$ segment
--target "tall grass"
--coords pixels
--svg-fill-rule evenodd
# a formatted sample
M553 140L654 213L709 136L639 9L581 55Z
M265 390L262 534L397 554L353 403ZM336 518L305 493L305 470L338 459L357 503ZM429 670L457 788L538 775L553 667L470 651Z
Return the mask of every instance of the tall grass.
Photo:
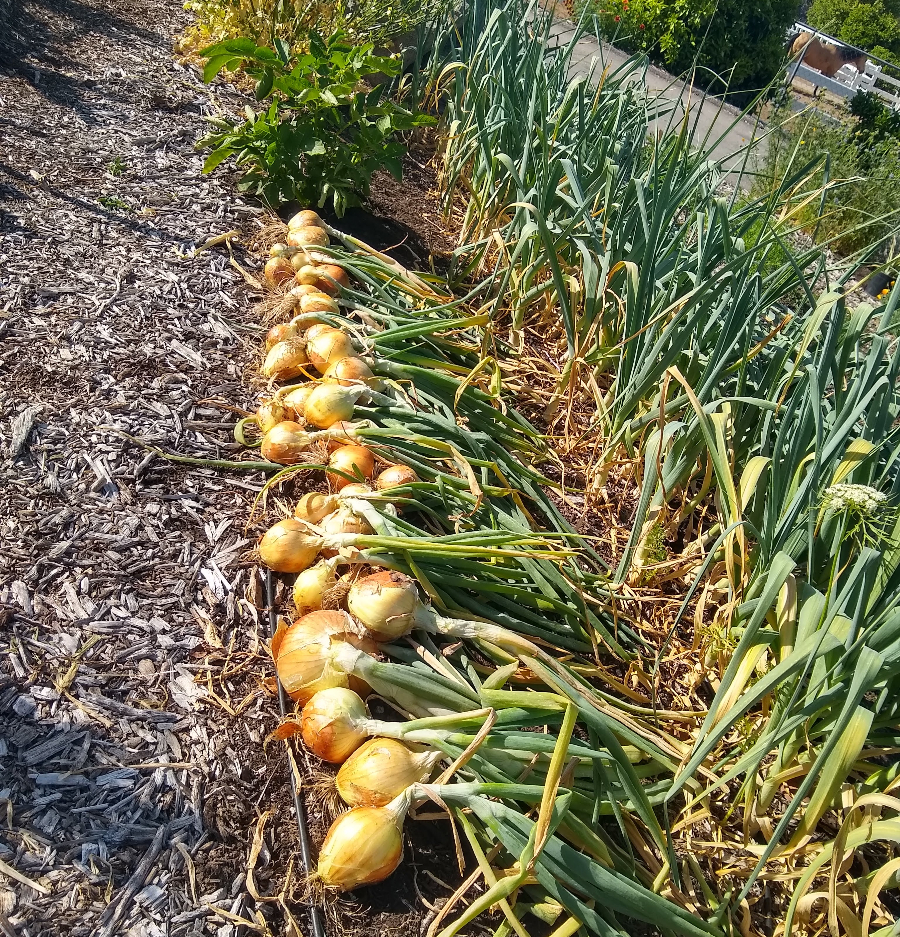
M661 116L640 88L641 59L588 78L569 79L573 48L549 49L547 20L518 1L468 5L460 18L437 29L421 47L441 50L410 79L415 93L441 101L445 133L443 184L447 205L465 203L454 274L461 280L487 277L483 355L471 378L477 383L486 363L514 352L530 355L535 341L558 344L560 367L544 411L548 435L563 459L583 463L588 480L614 481L634 494L627 537L607 575L590 579L590 590L607 615L632 615L661 531L684 545L666 566L666 582L677 591L676 614L650 621L656 646L639 665L646 692L626 694L610 651L600 667L574 669L569 679L544 670L545 681L574 702L587 728L633 745L645 765L638 790L625 772L614 811L618 849L630 850L647 886L745 933L767 932L767 913L785 933L875 933L873 921L888 922L877 892L892 885L890 851L868 844L897 841L896 765L900 658L900 525L897 518L900 349L890 327L900 304L900 287L883 304L850 308L842 291L848 275L831 275L818 248L797 249L792 236L830 193L813 181L818 161L796 151L767 191L747 201L722 193L723 172L710 156L712 141L696 146L688 121L648 137ZM706 711L681 718L659 704L674 642L692 653L696 694ZM585 916L583 926L595 933L613 933Z

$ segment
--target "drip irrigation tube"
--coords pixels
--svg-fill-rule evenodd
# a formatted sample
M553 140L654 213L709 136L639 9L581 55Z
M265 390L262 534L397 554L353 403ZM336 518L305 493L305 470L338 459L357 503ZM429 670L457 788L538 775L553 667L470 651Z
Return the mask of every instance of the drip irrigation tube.
M312 870L312 860L305 808L293 776L293 766L290 750L286 747L286 757L292 792L299 837L301 860L304 874L308 876ZM267 569L265 573L266 601L268 612L270 638L274 636L277 626L277 616L275 606L275 594L274 577L272 571ZM325 930L319 908L313 903L308 905L312 937L326 937ZM280 681L278 682L279 709L283 718L288 712L288 697ZM288 746L292 743L288 740L284 743Z

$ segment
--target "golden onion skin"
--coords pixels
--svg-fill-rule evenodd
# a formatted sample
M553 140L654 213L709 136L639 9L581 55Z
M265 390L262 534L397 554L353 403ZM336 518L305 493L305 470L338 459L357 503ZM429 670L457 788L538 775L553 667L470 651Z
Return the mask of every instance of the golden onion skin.
M261 444L261 455L269 461L285 465L296 464L303 460L303 454L309 445L309 436L300 424L289 420L285 420L277 424L266 433Z
M259 547L260 555L264 564L276 572L289 573L297 573L307 568L315 559L319 551L317 546L311 545L309 530L295 518L288 518L274 524L262 537Z
M376 480L376 488L380 491L413 483L418 482L419 478L413 469L407 466L398 464L389 467L379 474Z
M307 748L324 761L335 764L341 764L367 739L366 734L355 727L355 722L369 717L366 706L360 696L348 688L334 687L315 694L304 706L301 715L301 734Z
M355 355L351 355L332 361L324 372L323 381L337 383L348 386L361 381L371 387L377 379L367 363Z
M294 269L290 261L286 257L278 256L269 259L266 263L264 269L264 277L271 287L275 287L294 279Z
M320 271L335 281L340 288L347 288L350 284L350 278L346 270L342 267L336 264L327 262L320 264ZM333 290L336 294L338 291L332 285L329 291Z
M326 332L319 332L310 337L307 332L306 349L310 363L322 374L326 372L330 365L345 357L356 357L355 349L349 336L338 329L332 329Z
M409 633L415 622L415 614L421 603L414 579L396 571L384 570L359 580L352 586L348 595L348 609L367 629L377 641L390 641Z
M286 419L293 419L293 417L303 419L307 399L317 385L314 381L296 385L282 395L282 402L294 416Z
M332 471L332 469L344 472L356 479L360 478L369 479L374 473L375 463L373 454L366 447L357 445L345 445L334 450L329 457L329 467L326 471L330 486L335 491L339 491L353 482L349 479Z
M302 210L294 214L289 220L287 224L289 230L308 227L323 227L323 222L320 216L314 210Z
M349 644L369 654L376 652L376 645L366 637L361 638L343 629L350 627L345 612L320 610L312 612L299 619L287 629L278 647L276 658L276 670L280 681L291 698L304 705L316 692L334 687L351 688L363 695L369 690L363 681L335 667L332 660L334 653L341 644Z
M313 611L321 609L325 593L335 585L336 581L333 568L324 560L300 572L295 580L292 591L292 597L298 614L303 615Z
M293 340L298 337L298 327L292 322L278 324L272 327L267 333L265 346L267 352L273 347L279 343Z
M382 881L391 875L401 863L403 850L402 829L394 813L384 807L357 807L337 817L328 832L319 854L317 877L328 887L343 892Z
M335 785L341 799L350 806L384 806L413 784L423 781L430 773L437 759L433 753L425 753L424 757L413 752L399 740L387 738L372 738L365 742L344 760L335 780Z
M325 230L318 226L305 226L289 230L286 241L288 245L295 248L328 246L330 242L329 236Z
M340 422L349 421L352 417L355 406L355 398L347 393L348 389L336 384L319 384L311 393L306 402L304 413L306 421L316 427L326 429Z
M268 433L272 428L287 419L289 415L288 409L277 396L264 401L259 407L257 411L257 422L261 432L264 434Z
M335 314L340 314L340 308L333 298L322 292L316 292L303 295L300 299L300 308L302 313L329 312Z
M267 353L262 369L264 376L269 379L280 380L286 380L303 375L309 362L304 342L297 339L292 339L287 341L281 341L272 346Z

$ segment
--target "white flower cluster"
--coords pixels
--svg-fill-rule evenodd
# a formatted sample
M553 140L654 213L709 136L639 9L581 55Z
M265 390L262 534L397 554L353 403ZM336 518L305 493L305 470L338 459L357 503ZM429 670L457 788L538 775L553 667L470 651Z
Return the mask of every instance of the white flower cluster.
M835 484L824 491L824 506L828 509L838 512L846 510L851 510L863 515L873 515L887 500L887 495L867 485L855 484Z

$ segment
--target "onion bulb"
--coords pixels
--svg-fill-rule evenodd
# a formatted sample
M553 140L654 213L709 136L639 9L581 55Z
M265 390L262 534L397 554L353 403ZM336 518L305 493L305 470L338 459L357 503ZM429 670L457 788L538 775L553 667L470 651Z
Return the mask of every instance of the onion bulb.
M339 491L347 485L351 483L351 479L346 478L336 472L344 472L352 478L370 478L374 472L374 458L370 450L363 446L353 445L347 445L336 449L330 454L328 474L330 485L335 491Z
M289 247L300 248L308 246L317 247L328 246L330 242L329 236L325 230L318 226L304 226L290 229L286 241Z
M301 340L294 339L287 341L281 341L270 348L266 356L262 369L264 376L269 379L284 380L302 375L308 362L305 344Z
M295 385L284 393L282 399L284 404L298 417L302 418L304 413L307 399L317 385L314 381L306 383Z
M339 287L346 288L350 286L350 279L346 270L342 267L336 264L327 262L319 265L320 272L329 277L337 283ZM331 290L337 292L332 285Z
M338 329L332 329L328 331L320 331L311 338L307 335L307 352L311 364L321 373L325 373L330 365L342 358L356 355L350 336Z
M409 804L403 799L400 806L370 807L357 807L337 817L330 828L320 850L316 876L328 887L343 892L382 881L391 875L401 863L403 849L402 826Z
M326 294L321 292L313 292L301 296L300 303L300 308L303 313L324 312L330 312L334 314L340 314L340 309L334 299Z
M335 331L339 331L329 324L321 322L316 322L308 328L304 339L308 342L328 332Z
M409 633L416 624L416 613L422 606L415 581L399 572L385 570L366 577L353 584L348 595L348 609L372 634L378 641L390 641Z
M323 222L320 216L315 211L307 209L308 210L302 210L296 213L288 220L287 225L289 230L294 230L300 228L315 226L318 227L323 227Z
M290 341L296 339L298 335L298 327L292 322L274 325L267 333L265 346L267 352L273 347L281 342Z
M271 287L275 287L294 279L294 270L290 261L285 256L277 256L269 259L266 263L264 269L264 277Z
M367 733L359 729L356 723L364 723L368 716L366 705L359 695L347 688L335 687L317 692L304 706L301 715L301 732L306 747L322 760L335 764L343 763L367 738Z
M322 293L316 286L309 284L301 284L293 287L289 290L289 295L295 296L299 298L305 295Z
M269 250L269 257L274 258L286 256L290 256L293 252L293 250L283 243L278 242L272 245Z
M327 535L369 535L373 533L373 529L366 519L357 514L349 505L342 504L335 512L329 515L320 522L321 530Z
M348 483L340 490L340 497L343 498L353 497L357 498L361 497L364 498L373 492L370 486L362 483Z
M286 420L277 424L266 433L261 444L261 455L267 460L285 465L296 464L302 460L302 453L310 446L310 436L299 423Z
M277 396L266 400L261 404L257 411L257 422L261 432L264 434L268 433L273 427L287 419L288 415L288 409Z
M413 469L407 466L397 464L389 467L379 474L376 480L376 488L380 491L413 483L420 480Z
M403 742L389 738L374 738L367 741L347 758L336 776L335 783L340 798L350 806L384 806L412 785L426 779L443 755L438 751L412 752Z
M336 581L333 562L322 560L298 574L293 586L292 595L296 610L301 615L322 608L324 594L335 586Z
M375 649L370 639L354 634L352 621L346 613L338 611L314 611L297 620L287 629L274 652L278 676L287 693L296 701L305 703L320 690L336 687L352 688L359 685L359 680L340 666L341 654L344 649L356 649L370 655Z
M295 281L299 284L306 284L315 285L317 289L332 295L337 295L342 285L349 285L349 277L342 268L334 264L305 263L296 270ZM308 253L305 259L312 259Z
M361 382L373 387L378 381L371 369L361 358L352 355L334 360L326 369L323 376L323 381L337 383L348 386L355 382Z
M325 429L339 422L349 421L352 417L356 402L365 394L367 387L347 387L336 384L318 384L310 394L306 402L304 413L306 421L317 427Z
M264 564L276 572L289 573L297 573L307 568L313 561L318 553L318 545L315 538L310 538L307 527L294 518L288 518L273 525L263 536L259 546L260 556Z
M301 497L295 508L294 517L312 524L317 524L338 508L338 500L335 495L316 492L310 492Z

